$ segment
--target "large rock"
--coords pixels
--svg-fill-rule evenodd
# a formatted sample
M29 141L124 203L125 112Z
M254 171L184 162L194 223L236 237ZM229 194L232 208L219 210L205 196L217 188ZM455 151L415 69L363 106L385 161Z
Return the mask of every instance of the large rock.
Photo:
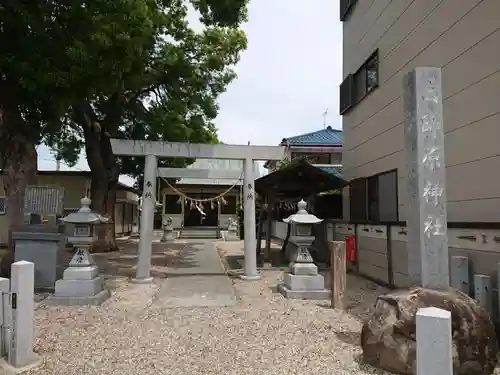
M426 307L436 307L450 311L452 318L452 331L454 366L454 375L488 375L492 374L497 363L498 345L494 326L488 313L476 303L473 299L457 290L452 289L444 291L431 290L420 287L414 287L407 290L401 290L378 297L372 316L363 326L361 336L361 344L365 362L379 368L392 372L402 374L413 374L414 363L416 359L416 313L419 308Z

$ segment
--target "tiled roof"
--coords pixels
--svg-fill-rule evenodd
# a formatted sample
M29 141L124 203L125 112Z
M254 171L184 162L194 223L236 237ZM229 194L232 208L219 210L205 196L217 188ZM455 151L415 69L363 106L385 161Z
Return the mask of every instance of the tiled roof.
M305 145L336 145L341 146L343 143L343 134L342 130L334 129L329 126L324 129L317 131L296 136L288 138L284 138L281 143L283 145L298 145L296 146Z
M328 173L335 175L336 177L343 178L342 175L342 169L341 167L325 166L320 166L318 168Z

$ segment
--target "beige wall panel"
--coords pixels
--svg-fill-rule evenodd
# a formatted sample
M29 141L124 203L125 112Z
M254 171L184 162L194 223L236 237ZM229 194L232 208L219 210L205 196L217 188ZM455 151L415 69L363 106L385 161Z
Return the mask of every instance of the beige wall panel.
M369 31L359 42L356 49L352 51L352 61L355 63L350 72L355 72L371 53L377 48L384 49L384 46L380 43L387 43L391 44L391 38L390 34L394 34L393 31L399 21L407 16L406 12L410 9L415 0L408 0L390 1L388 2L384 0L379 2L385 6L382 13L378 15L376 22L372 26ZM405 37L399 34L397 37Z
M399 97L398 99L387 106L365 122L363 125L350 129L344 147L345 151L348 151L364 143L368 142L373 138L389 131L399 124L403 123L403 117L404 109L402 97Z
M375 160L403 149L404 145L404 128L403 124L401 124L373 138L368 142L364 143L357 147L345 153L349 161L349 168L355 168Z
M500 113L460 128L459 128L445 135L445 155L446 165L450 167L469 162L494 156L499 155L500 153L499 141L500 137ZM500 172L500 164L494 169Z
M500 71L448 99L444 103L444 113L445 129L447 132L496 114L500 112L500 90Z
M494 199L472 200L460 202L450 202L447 204L448 216L448 221L459 222L500 222L500 199Z
M447 168L448 202L461 201L486 198L500 198L500 156L488 158Z
M426 34L422 30L422 35L416 32L423 27L446 31L435 40L427 40L426 49L422 51L413 47L413 52L408 52L410 57L396 55L397 50L404 47L406 40L386 59L380 62L380 75L381 87L360 103L344 119L343 123L345 128L358 126L402 95L402 79L405 73L417 66L423 66L428 65L444 67L487 36L500 26L500 19L491 18L491 14L498 14L500 10L500 2L493 0L484 0L478 5L476 0L445 0L443 4L436 8L436 12L446 3L451 1L453 5L448 5L448 9L460 10L468 14L463 18L457 17L456 22L441 24L437 18L435 26L428 24L430 16L415 30L415 34L424 38ZM402 70L395 71L391 63L401 67L401 58L409 62ZM486 25L473 24L477 18L483 18ZM448 30L442 30L443 25L448 25ZM467 34L466 38L461 37L463 33ZM468 13L464 9L469 9L473 9ZM449 39L455 40L452 44ZM445 97L447 95L445 84Z
M418 53L426 48L460 20L471 10L480 1L476 0L445 0L439 4L429 16L400 44L385 58L380 71L380 78L382 82L386 81L412 61Z

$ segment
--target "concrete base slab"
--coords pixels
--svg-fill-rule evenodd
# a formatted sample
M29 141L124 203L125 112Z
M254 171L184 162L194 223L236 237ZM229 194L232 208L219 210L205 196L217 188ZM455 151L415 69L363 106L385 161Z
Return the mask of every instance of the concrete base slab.
M179 307L222 307L231 306L236 303L236 299L231 281L227 275L212 275L208 276L202 275L191 275L189 276L173 276L161 282L159 291L156 296L155 305L166 308Z
M34 353L33 353L29 364L19 367L14 367L8 363L4 358L0 358L0 372L2 375L6 375L21 374L28 371L35 369L41 365L42 361L41 357Z
M48 305L75 306L89 305L94 306L98 306L102 304L106 300L111 296L109 290L103 290L96 294L96 295L84 297L62 297L53 295L48 297L43 301Z
M282 294L285 298L292 299L311 299L315 300L330 299L331 297L331 291L327 289L311 290L292 290L288 288L283 284L279 284L277 287L278 292Z
M131 283L136 284L149 284L153 282L154 278L152 277L148 277L146 278L132 278L130 281Z
M99 293L103 288L103 279L100 277L96 277L90 280L80 279L81 280L66 279L62 279L57 281L55 285L55 296L60 297L86 297L93 296Z
M261 279L262 277L262 275L257 275L249 276L245 275L241 275L238 277L242 280L247 281L256 281Z
M284 276L284 284L288 289L296 291L297 290L320 290L324 289L325 282L324 281L324 277L321 275L316 275L312 276L308 275L294 275L287 272Z

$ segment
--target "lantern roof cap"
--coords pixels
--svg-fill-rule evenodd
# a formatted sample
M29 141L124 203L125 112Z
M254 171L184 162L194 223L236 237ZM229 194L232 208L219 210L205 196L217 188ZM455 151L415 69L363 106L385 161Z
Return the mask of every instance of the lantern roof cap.
M105 223L109 221L109 219L105 217L98 213L93 212L90 208L91 200L87 197L83 197L80 202L82 207L76 212L71 213L62 219L63 222L73 224L88 224L88 225L101 223Z
M283 219L283 222L287 223L300 224L316 224L321 222L324 220L318 218L314 215L307 212L306 207L307 209L307 204L303 199L297 203L298 210L297 213L293 214L287 218Z

